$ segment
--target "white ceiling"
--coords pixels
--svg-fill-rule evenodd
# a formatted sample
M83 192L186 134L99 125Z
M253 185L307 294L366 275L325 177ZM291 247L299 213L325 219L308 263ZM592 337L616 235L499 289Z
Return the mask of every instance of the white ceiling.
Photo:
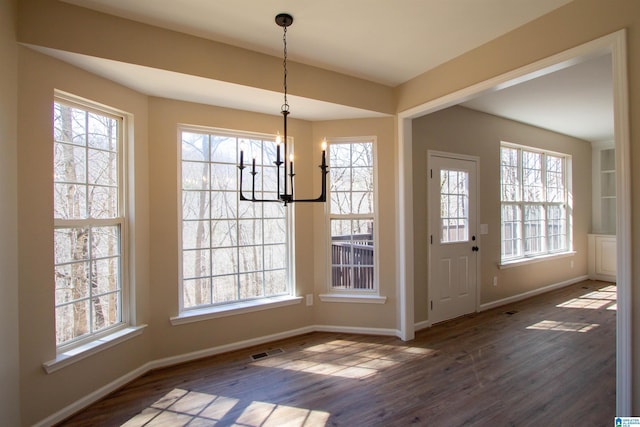
M461 104L466 107L569 135L592 142L613 142L614 129L613 122L613 92L611 55L606 54L502 90L486 94Z
M65 0L70 3L130 19L183 32L276 56L282 56L282 29L273 22L276 13L287 12L293 15L294 23L288 30L288 56L292 60L355 76L391 86L395 86L508 32L567 3L571 0L296 0ZM612 140L612 112L610 64L607 73L605 60L598 63L592 61L470 101L465 106L593 141ZM211 80L49 49L37 48L43 52L147 94L278 115L281 94ZM380 116L378 113L293 96L289 101L296 118L319 120Z

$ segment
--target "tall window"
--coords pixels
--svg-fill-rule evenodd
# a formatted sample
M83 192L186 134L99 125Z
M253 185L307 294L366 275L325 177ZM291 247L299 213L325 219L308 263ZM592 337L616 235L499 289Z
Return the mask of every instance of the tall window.
M374 144L372 140L336 140L329 143L330 184L329 213L331 286L332 290L348 290L375 291L377 287L375 280L375 215Z
M78 342L121 324L123 320L123 230L125 222L123 200L123 163L122 118L100 110L57 98L54 104L53 155L54 189L54 245L56 341L59 346Z
M182 310L286 294L290 293L288 266L288 256L287 209L280 203L258 203L239 201L237 164L241 146L249 159L256 159L256 198L276 199L276 194L267 191L276 188L276 169L274 164L276 151L275 138L226 132L183 129L181 133L182 263ZM246 174L244 193L251 194L251 175Z
M502 206L501 255L502 261L508 261L570 251L570 215L568 207L568 179L567 172L570 160L570 156L554 153L549 153L526 147L503 144L501 148L501 202Z

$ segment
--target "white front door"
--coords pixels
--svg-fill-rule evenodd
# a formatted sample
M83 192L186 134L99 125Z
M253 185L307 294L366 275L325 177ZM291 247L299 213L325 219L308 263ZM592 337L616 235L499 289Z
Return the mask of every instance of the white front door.
M479 245L477 230L477 158L458 158L441 153L435 154L429 153L430 172L428 190L429 231L429 318L432 324L477 311L477 268Z

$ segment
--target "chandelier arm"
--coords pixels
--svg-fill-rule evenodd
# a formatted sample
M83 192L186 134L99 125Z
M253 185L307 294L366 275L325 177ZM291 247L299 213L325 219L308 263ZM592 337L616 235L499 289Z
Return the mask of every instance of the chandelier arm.
M328 166L319 166L321 169L322 182L321 193L317 198L301 199L297 199L291 198L287 203L304 202L326 202L326 191L327 193L326 177L328 173Z

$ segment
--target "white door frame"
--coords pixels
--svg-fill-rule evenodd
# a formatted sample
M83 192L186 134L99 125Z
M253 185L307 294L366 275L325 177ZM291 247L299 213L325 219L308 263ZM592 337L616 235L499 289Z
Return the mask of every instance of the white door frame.
M631 416L632 400L632 313L631 294L632 274L631 248L631 175L626 34L626 29L616 32L525 66L398 113L398 139L397 258L399 337L404 340L412 340L415 336L414 296L413 200L412 135L412 120L463 102L482 93L517 84L580 62L591 57L607 53L611 54L614 97L614 123L616 158L617 260L617 341L616 416Z
M448 159L470 161L475 163L475 188L472 190L475 191L475 224L472 226L475 231L476 241L476 245L480 246L479 226L480 224L480 196L479 192L480 188L480 158L476 156L438 151L436 150L427 150L427 170L431 170L433 166L433 157L450 158ZM474 310L478 313L480 306L480 293L481 289L480 282L480 269L481 265L479 252L476 256L475 281L475 299ZM432 255L431 244L426 243L429 245L428 256L428 298L432 301L433 290L432 269ZM432 217L432 210L437 208L428 202L427 214L428 228L428 234L432 236L436 235L438 228L438 224L433 224ZM429 315L427 325L432 326L431 308L428 309ZM431 196L429 193L427 200L430 201ZM429 185L427 185L427 193L429 189Z

